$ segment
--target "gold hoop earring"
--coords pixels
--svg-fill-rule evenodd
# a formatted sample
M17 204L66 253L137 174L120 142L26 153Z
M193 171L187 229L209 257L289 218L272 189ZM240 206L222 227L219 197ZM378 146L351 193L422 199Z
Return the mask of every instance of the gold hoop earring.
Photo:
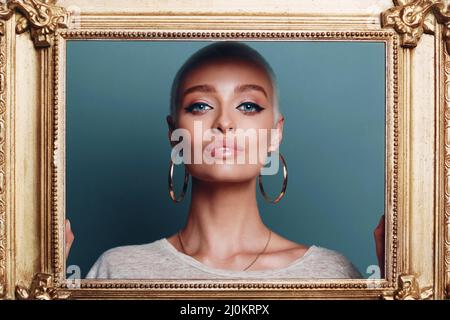
M170 198L176 203L177 203L181 202L184 198L185 194L187 190L189 179L189 174L187 170L186 166L184 166L185 173L184 174L184 182L182 191L178 199L175 195L173 179L174 164L172 160L173 159L170 159L169 172L168 181Z
M276 203L280 201L284 196L286 192L288 177L287 167L286 162L283 156L279 152L279 157L282 163L283 167L283 182L282 189L280 193L277 197L276 199L272 200L269 198L264 189L262 181L262 177L260 173L258 177L259 187L261 192L264 198L267 202L275 204Z

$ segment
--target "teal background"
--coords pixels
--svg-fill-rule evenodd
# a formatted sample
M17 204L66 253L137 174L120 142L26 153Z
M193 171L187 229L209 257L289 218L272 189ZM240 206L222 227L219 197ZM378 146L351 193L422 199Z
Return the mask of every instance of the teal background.
M76 236L67 265L79 265L83 278L100 254L110 248L121 245L147 243L172 234L185 224L191 187L183 203L175 204L168 198L167 179L170 150L165 117L169 112L169 96L171 83L177 70L192 53L211 42L203 41L68 41L67 52L66 214ZM286 196L276 205L266 203L257 191L260 210L266 224L289 239L309 245L314 244L339 251L348 257L365 277L368 265L377 264L373 232L384 210L385 94L385 48L382 42L347 42L247 41L249 45L258 50L269 62L277 75L280 97L280 109L285 117L283 141L280 150L286 160L289 171L289 181ZM264 178L266 188L274 195L281 189L282 175L281 169L279 175ZM175 169L177 192L182 188L182 166Z

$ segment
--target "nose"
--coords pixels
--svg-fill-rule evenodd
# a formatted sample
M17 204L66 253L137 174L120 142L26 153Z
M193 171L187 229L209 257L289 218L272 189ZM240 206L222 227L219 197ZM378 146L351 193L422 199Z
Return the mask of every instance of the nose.
M235 129L235 124L230 115L224 110L222 110L215 120L214 125L213 123L213 128L220 131L222 134L226 134L229 131L231 131Z

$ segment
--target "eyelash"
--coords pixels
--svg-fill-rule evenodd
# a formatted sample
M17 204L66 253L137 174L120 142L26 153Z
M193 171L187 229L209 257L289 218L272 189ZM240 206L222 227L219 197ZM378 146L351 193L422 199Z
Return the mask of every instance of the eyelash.
M209 106L207 107L212 108L205 103L193 103L193 104L185 108L188 112L193 113L203 113L206 111L204 110L193 110L198 106Z
M256 110L254 111L246 112L244 111L245 114L249 114L258 113L265 109L255 103L249 102L243 102L245 103L241 103L237 108L238 110L241 106L246 105L250 105ZM194 110L196 107L200 105L207 106L210 108L213 108L211 107L205 103L195 103L191 105L184 109L191 113L204 113L207 111L205 110Z
M243 112L246 113L258 113L265 109L263 108L257 104L255 103L249 102L245 102L241 104L237 107L238 110L241 106L245 105L249 105L251 106L256 110L253 112Z

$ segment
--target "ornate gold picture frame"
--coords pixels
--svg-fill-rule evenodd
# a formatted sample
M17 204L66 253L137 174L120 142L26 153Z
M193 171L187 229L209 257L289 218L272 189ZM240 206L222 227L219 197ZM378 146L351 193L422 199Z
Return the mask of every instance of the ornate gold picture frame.
M165 2L146 0L111 1L65 0L10 0L0 2L0 297L4 299L173 298L256 298L297 299L301 298L354 299L450 299L450 197L448 173L450 169L450 100L448 93L450 80L450 9L444 0L377 0L360 2L356 0L284 1L273 7L273 1L246 0L231 4L227 1L216 1L209 9L195 1ZM75 287L65 276L64 248L65 82L66 41L91 39L136 40L200 40L369 41L384 42L386 50L386 188L385 192L386 238L386 275L384 279L282 281L230 280L153 280L143 281L83 280Z

